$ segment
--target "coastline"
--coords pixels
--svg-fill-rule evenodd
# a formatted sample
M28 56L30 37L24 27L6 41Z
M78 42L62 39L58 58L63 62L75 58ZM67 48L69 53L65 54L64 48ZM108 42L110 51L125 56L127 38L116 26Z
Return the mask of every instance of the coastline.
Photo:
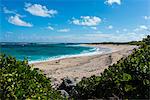
M93 47L90 49L96 49L92 52L91 52L87 51L89 52L84 52L84 51L78 54L66 55L57 56L51 57L41 60L29 61L29 64L42 63L52 61L59 60L67 58L78 57L87 56L91 56L95 55L102 54L106 53L111 52L111 49L102 47L97 47L85 44L79 44L81 45L76 45L74 46L88 47ZM101 50L103 49L108 49L106 50Z
M104 69L108 68L108 66L114 64L112 63L116 63L120 58L128 56L131 53L134 48L137 48L137 46L131 45L124 45L106 44L100 44L96 45L92 44L81 44L84 46L89 46L99 48L107 48L111 49L111 52L106 52L98 54L90 55L78 56L70 57L48 61L40 62L31 64L34 68L38 68L43 71L46 76L51 78L52 82L52 84L60 84L62 80L61 79L65 77L69 77L74 78L78 81L79 81L84 77L89 77L93 75L99 75L102 71L103 73Z

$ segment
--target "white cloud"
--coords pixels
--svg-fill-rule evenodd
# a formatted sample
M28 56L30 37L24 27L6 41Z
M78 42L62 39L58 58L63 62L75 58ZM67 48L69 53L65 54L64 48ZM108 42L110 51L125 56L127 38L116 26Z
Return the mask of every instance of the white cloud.
M83 36L88 37L95 37L104 38L108 38L111 37L107 34L101 33L100 34L96 33L94 34L86 34Z
M69 29L62 29L58 30L58 32L69 32L71 30Z
M16 15L20 17L25 17L25 15L21 15L16 12L18 11L12 10L7 9L9 8L3 7L3 12L6 14L12 14Z
M119 5L121 5L121 0L106 0L105 3L109 5L115 4L115 3Z
M132 31L137 32L141 30L142 29L138 28L136 28Z
M22 20L22 18L21 20L19 16L16 15L14 16L9 17L8 22L15 25L20 26L32 27L33 25L29 23Z
M57 12L57 11L52 9L50 10L45 7L47 6L43 6L39 4L33 4L33 5L29 3L26 3L25 6L25 10L29 12L31 14L36 16L47 17L51 17L59 12Z
M141 31L148 30L148 27L145 25L140 25L139 27L134 29L133 31L137 32Z
M116 29L116 33L119 33L121 31L117 30Z
M126 32L128 33L117 34L117 36L113 35L112 40L113 41L124 42L133 41L140 40L146 35L142 33L140 33L140 34L132 32Z
M3 9L4 13L9 14L16 14L16 12L11 10L9 10L5 7L3 7Z
M141 25L140 28L144 30L147 30L149 28L147 26L143 25Z
M146 20L150 20L150 16L144 16L145 21Z
M97 30L97 27L91 27L91 29L96 30Z
M50 26L48 26L47 29L52 30L54 30L54 28Z
M37 37L37 34L34 34L33 36L33 34L29 37L22 36L24 37L22 38L26 38L26 41L32 41L33 39L34 38L35 38L34 41L38 41L41 42L41 41L45 42L50 41L54 42L58 42L67 43L65 42L74 43L83 43L81 42L85 43L88 42L86 43L97 42L126 42L131 41L142 40L143 37L147 37L145 36L149 34L148 33L142 32L127 32L120 34L115 35L117 34L115 33L105 33L101 32L103 33L91 33L75 34L69 34L56 36L52 36L42 35ZM20 37L19 38L20 40Z
M97 30L99 31L94 32L97 33L100 34L98 33L102 33L104 32Z
M113 29L113 27L114 26L110 25L109 24L108 29Z
M128 30L126 28L122 30L125 32Z
M127 33L117 34L117 37L116 34L110 33L99 33L91 34L93 33L89 34L85 34L84 36L82 36L84 41L85 40L92 42L124 42L133 41L140 40L148 34L142 33L128 32ZM78 38L76 36L73 37Z
M117 34L117 35L113 33L91 33L85 34L87 33L81 34L69 34L65 35L53 36L49 36L43 35L39 37L36 37L38 41L42 41L42 40L46 42L47 41L60 42L60 41L64 43L66 42L73 43L83 43L81 42L85 43L88 42L86 43L97 42L124 42L133 41L140 40L148 34L142 33L126 32L127 33ZM27 39L31 41L33 37L34 37L37 35L31 37L27 37Z
M73 18L72 23L76 25L90 26L95 26L99 24L99 22L100 24L102 20L101 19L101 18L94 16L81 16L80 19Z

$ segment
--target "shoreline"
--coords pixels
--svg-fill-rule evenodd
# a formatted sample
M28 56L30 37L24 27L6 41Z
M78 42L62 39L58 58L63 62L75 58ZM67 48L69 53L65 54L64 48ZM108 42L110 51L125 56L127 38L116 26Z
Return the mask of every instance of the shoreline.
M52 82L52 83L55 86L61 83L63 78L66 77L68 77L76 79L76 81L80 81L82 77L89 77L93 75L100 75L100 73L104 71L104 69L108 68L108 66L113 64L115 63L123 57L127 57L128 55L132 53L132 51L134 48L138 48L137 46L129 45L123 45L105 44L91 45L83 44L83 45L95 47L107 48L111 49L111 52L108 52L100 54L93 55L87 56L82 56L66 58L61 59L57 60L42 62L31 64L34 68L38 68L43 71L44 75L45 73L47 77L51 78Z
M92 56L106 53L111 52L111 49L107 48L96 47L84 44L79 45L82 47L92 47L92 49L97 49L93 52L82 53L82 51L80 54L76 54L68 55L57 56L46 58L45 60L41 60L29 61L29 64L43 63L46 62L59 60L68 58L77 57L82 57L86 56L84 57L88 56ZM98 50L101 49L107 49L107 51L103 50Z

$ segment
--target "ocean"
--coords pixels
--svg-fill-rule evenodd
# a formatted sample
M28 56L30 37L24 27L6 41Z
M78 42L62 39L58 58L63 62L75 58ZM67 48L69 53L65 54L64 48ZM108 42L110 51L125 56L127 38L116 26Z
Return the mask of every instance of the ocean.
M61 43L57 44L41 43L1 43L0 49L1 53L2 53L16 57L19 60L24 60L25 58L28 59L29 63L39 62L42 61L49 60L53 60L62 58L78 56L90 55L100 53L102 53L110 50L106 49L107 48L99 48L84 46L79 45L81 44L77 44Z

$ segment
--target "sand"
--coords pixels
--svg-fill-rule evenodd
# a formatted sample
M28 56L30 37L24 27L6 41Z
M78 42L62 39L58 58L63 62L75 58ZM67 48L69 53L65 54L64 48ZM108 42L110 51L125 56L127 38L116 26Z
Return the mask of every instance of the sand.
M111 65L116 62L123 57L127 57L132 51L135 48L137 48L137 46L129 45L120 45L104 44L93 45L83 44L81 45L88 46L107 48L110 48L111 50L111 52L106 52L102 54L92 55L76 57L66 58L61 59L52 61L48 61L35 63L32 64L34 68L38 68L43 71L46 76L52 78L52 82L53 80L54 84L58 84L60 83L62 78L67 77L69 77L77 79L77 81L79 81L84 77L89 77L93 75L100 75L104 70L104 69L108 68L109 65Z

